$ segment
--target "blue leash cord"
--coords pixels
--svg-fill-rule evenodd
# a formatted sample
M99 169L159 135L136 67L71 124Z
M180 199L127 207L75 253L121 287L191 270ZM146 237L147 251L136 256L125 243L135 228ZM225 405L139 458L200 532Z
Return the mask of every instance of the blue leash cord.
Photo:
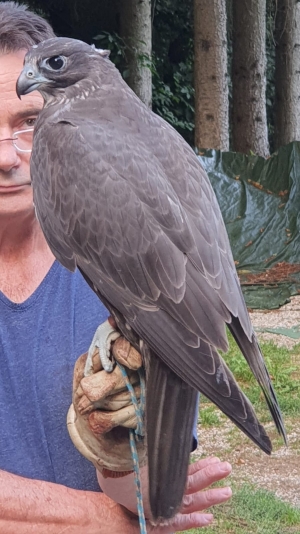
M129 380L124 366L117 362L116 362L120 369L131 397L132 403L135 409L137 420L137 428L134 430L130 428L129 433L130 445L134 469L134 475L137 499L137 507L139 520L140 532L142 534L147 534L146 522L144 512L143 501L141 489L141 485L139 464L139 460L136 446L136 442L143 441L145 433L144 424L145 400L145 375L143 367L138 370L140 381L140 386L141 390L140 397L140 407L138 404L133 387Z

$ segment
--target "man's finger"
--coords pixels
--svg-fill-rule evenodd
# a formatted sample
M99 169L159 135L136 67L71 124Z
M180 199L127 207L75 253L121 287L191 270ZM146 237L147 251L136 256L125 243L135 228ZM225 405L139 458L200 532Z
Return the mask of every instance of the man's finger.
M213 521L213 514L204 514L195 512L197 513L185 514L177 514L173 520L169 524L169 525L157 527L152 526L148 529L149 533L154 534L170 534L176 532L185 531L194 528L199 528L207 526Z
M220 504L230 499L232 495L231 487L223 487L221 488L212 488L205 491L200 491L196 493L185 496L183 500L181 512L185 514L205 510L212 506Z
M221 480L226 477L230 474L232 469L231 465L227 462L222 462L218 463L213 463L208 465L204 468L196 472L192 475L188 476L185 494L187 495L204 489L213 483L217 481Z
M189 475L192 475L197 472L209 465L212 464L219 463L222 461L217 457L212 456L214 457L209 457L202 459L199 460L189 465L188 472Z

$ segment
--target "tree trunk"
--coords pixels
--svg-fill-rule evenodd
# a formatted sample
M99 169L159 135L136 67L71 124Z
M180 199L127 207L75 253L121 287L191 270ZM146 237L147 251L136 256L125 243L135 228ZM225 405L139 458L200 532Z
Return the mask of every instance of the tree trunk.
M300 140L300 3L296 0L277 0L276 29L275 33L276 47L275 74L275 146L277 148L294 140Z
M232 119L232 133L233 149L240 152L247 153L252 152L265 157L269 155L268 133L266 111L266 0L233 0L233 49L232 72L233 96Z
M225 0L194 0L194 32L195 54L194 72L195 88L195 147L200 148L211 148L225 151L229 149L228 102L227 57L226 14Z
M128 84L145 104L150 107L152 98L152 76L150 67L152 47L152 32L151 9L151 0L119 0L120 22L120 33L127 46L127 55L129 73L126 81Z

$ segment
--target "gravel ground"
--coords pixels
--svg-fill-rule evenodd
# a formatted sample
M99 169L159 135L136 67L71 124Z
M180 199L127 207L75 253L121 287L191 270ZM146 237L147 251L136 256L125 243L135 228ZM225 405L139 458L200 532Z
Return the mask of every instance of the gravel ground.
M300 325L300 296L296 296L291 299L291 302L280 308L275 310L256 310L250 313L252 322L255 328L272 328L283 327L290 328L294 326ZM257 334L260 340L268 341L272 340L279 346L284 346L291 349L295 344L300 343L300 339L293 339L286 336L270 333L258 333Z
M287 421L289 447L274 445L274 451L270 457L265 454L254 445L232 423L222 417L222 425L210 428L199 428L199 446L194 455L195 459L202 456L217 455L222 459L230 462L233 468L231 478L232 482L241 483L250 483L273 492L281 499L290 503L296 507L300 507L300 427ZM276 431L271 423L265 425L270 437L276 440Z

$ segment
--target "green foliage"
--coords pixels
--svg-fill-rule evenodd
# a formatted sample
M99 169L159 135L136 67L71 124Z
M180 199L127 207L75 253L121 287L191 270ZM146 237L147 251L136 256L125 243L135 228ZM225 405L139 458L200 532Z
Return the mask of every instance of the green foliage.
M192 19L192 0L183 1L177 0L157 0L154 11L153 30L153 110L167 120L170 124L176 128L189 143L193 145L194 131L194 98L193 75L193 42Z
M189 64L182 62L178 64L177 68L173 74L173 78L165 82L163 78L159 73L157 66L159 62L154 56L153 61L153 110L165 119L175 128L191 143L193 142L194 118L194 107L193 103L194 97L194 91L191 78L191 68Z
M97 35L92 38L98 48L106 49L110 50L110 58L116 66L120 72L124 79L126 79L128 75L127 60L126 55L127 47L124 41L118 34L114 32L110 33L106 31L102 31Z

